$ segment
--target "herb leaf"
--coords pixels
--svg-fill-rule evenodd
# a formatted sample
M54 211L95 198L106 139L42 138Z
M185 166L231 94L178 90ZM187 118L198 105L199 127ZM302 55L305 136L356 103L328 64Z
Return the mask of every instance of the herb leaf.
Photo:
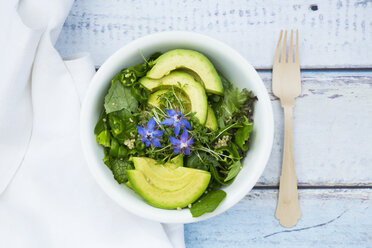
M211 191L204 195L197 201L194 203L190 209L190 211L193 217L197 217L201 216L206 213L214 211L226 196L226 192L222 190L214 190L216 191Z
M126 109L132 112L136 111L138 107L138 103L136 99L132 94L131 92L131 88L129 87L124 86L120 81L116 80L114 80L105 98L105 101L104 106L107 114L124 109Z
M224 181L226 182L236 177L240 170L242 165L241 164L240 160L238 161L237 161L229 167L229 171L227 176Z
M248 140L250 136L251 130L252 132L253 127L251 123L243 123L244 125L244 127L239 128L236 133L235 136L235 141L238 146L244 151L248 150L249 147L248 146L246 143Z
M222 106L221 107L225 114L225 118L230 118L236 112L238 112L242 105L247 99L247 95L242 91L241 91L237 88L229 88L225 93L224 101Z

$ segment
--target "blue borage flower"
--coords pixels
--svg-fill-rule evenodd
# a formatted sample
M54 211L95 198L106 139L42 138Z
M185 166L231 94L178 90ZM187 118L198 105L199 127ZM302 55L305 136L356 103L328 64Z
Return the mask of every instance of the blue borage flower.
M162 136L165 131L161 131L156 129L155 126L155 121L153 117L148 121L148 122L146 126L145 127L139 126L137 126L137 130L138 132L142 137L142 138L141 142L146 144L146 148L147 147L151 144L154 147L161 147L160 140L159 142L159 137Z
M186 155L190 155L190 148L193 143L193 136L189 137L187 130L184 128L182 133L179 139L175 137L169 137L169 139L174 148L174 152L177 153L182 153Z
M179 134L181 128L184 127L191 129L190 123L184 118L183 119L184 116L181 111L176 112L175 110L171 109L166 109L166 110L168 117L168 118L161 122L160 125L164 125L173 126L174 128L174 132L176 136Z

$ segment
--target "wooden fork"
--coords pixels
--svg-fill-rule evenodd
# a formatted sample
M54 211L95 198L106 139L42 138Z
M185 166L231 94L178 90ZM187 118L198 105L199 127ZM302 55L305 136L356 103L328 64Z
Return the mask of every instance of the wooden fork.
M282 51L281 50L281 43L283 31L280 32L280 37L277 46L274 61L272 79L272 87L274 95L280 98L282 108L284 109L285 124L284 131L284 144L282 166L282 172L280 177L279 196L276 212L276 218L279 219L281 225L285 227L290 227L295 226L301 215L298 199L297 180L295 173L293 150L293 143L292 138L293 134L292 119L292 112L294 105L294 99L301 94L300 66L299 59L298 34L298 29L296 32L296 38L295 53L294 55L293 40L293 30L291 30L289 50L287 59L287 31L285 31L283 42Z

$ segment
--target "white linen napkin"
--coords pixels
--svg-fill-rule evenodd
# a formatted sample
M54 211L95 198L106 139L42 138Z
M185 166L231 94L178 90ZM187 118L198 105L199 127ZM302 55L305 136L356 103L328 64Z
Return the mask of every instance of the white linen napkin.
M79 117L80 105L89 81L94 73L94 66L88 54L82 54L63 61L54 47L54 45L73 0L24 0L19 5L17 0L9 0L0 2L0 74L3 80L0 84L0 246L9 248L18 247L52 248L57 247L157 247L185 247L183 233L183 225L166 225L142 219L127 212L111 200L98 186L89 172L84 160L79 138Z

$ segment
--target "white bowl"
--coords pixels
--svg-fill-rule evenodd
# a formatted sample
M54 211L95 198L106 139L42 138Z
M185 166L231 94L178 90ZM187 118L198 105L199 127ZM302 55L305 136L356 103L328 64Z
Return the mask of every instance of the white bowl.
M230 47L219 41L200 34L189 32L164 32L146 36L133 41L116 52L106 60L92 79L81 110L81 138L85 156L92 174L105 192L121 206L133 214L152 220L167 223L187 223L199 221L215 216L227 210L243 198L253 187L264 170L271 151L274 131L272 108L268 94L262 81L253 67L243 57ZM146 57L157 51L165 52L176 48L182 48L195 50L204 54L212 61L216 68L220 71L235 85L241 88L246 88L253 91L258 98L255 108L254 117L254 129L249 152L243 161L244 166L232 184L222 189L228 194L224 200L213 213L209 213L197 218L193 218L188 209L178 210L166 210L153 207L144 202L141 197L124 185L120 185L114 180L111 170L102 162L103 156L103 148L96 143L96 138L94 134L94 128L103 107L104 99L112 78L122 69L143 61L140 52Z

